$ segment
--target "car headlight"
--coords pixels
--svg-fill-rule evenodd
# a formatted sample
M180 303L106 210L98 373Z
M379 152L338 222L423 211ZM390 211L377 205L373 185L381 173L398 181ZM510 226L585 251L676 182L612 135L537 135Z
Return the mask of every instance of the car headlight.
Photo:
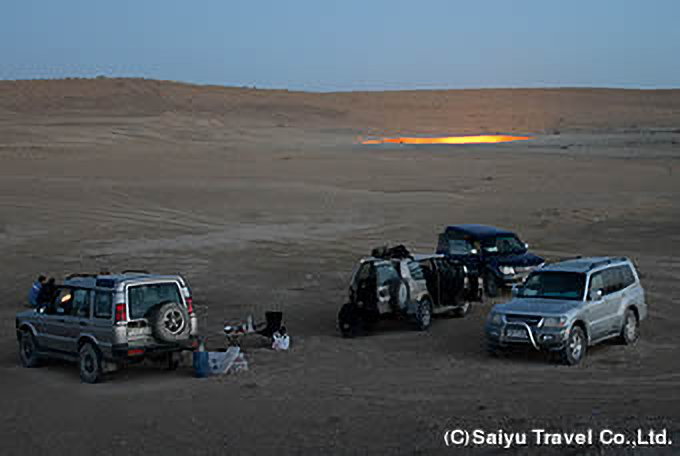
M557 328L562 327L565 325L566 321L566 317L547 317L543 319L543 327L553 328Z
M514 275L515 273L515 271L513 267L507 266L501 266L500 269L501 273L505 275Z
M502 323L502 315L501 313L493 312L493 311L489 314L488 318L488 322L491 324L496 325L501 325Z
M468 274L468 269L466 265L463 265L463 270L465 274Z

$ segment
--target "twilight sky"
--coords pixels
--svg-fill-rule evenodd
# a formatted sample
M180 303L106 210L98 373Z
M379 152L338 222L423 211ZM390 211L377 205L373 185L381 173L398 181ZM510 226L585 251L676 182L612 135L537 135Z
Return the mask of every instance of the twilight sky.
M211 84L318 91L435 88L583 86L646 88L680 88L680 1L674 0L477 0L429 0L413 1L391 0L290 0L286 1L200 0L188 1L166 0L11 0L4 3L0 17L0 79L12 79L110 76L133 76Z

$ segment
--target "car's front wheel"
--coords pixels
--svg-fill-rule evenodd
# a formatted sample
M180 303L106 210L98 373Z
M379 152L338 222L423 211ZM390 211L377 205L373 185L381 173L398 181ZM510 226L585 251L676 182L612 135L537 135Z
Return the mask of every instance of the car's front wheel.
M560 353L562 362L567 365L571 365L571 366L579 364L585 356L587 345L587 339L582 327L576 326L571 329L566 345Z
M627 345L631 345L635 343L639 338L639 321L635 313L632 309L628 309L625 314L623 323L621 331L619 338L621 342Z
M33 334L29 331L22 331L19 342L19 354L20 360L23 366L29 368L37 367L39 365L40 359L36 342Z
M418 330L423 331L428 330L432 323L432 304L429 298L424 298L419 302L416 310L415 319L416 325Z
M80 379L85 383L97 383L102 378L102 363L101 356L93 344L88 342L88 343L83 344L79 352Z

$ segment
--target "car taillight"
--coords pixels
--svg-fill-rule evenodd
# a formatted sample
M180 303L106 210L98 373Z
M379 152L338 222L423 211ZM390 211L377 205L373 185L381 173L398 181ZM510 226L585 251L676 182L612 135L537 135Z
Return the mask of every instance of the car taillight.
M126 307L124 303L120 303L115 305L115 322L122 322L127 320L127 314Z
M190 314L193 313L192 297L189 297L185 298L187 309Z

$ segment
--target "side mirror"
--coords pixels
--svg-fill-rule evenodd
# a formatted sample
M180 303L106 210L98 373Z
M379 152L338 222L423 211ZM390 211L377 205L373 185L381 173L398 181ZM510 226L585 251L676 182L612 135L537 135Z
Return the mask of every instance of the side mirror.
M593 301L597 301L601 299L603 295L603 291L600 289L596 289L598 290L591 290L590 293L590 300Z

